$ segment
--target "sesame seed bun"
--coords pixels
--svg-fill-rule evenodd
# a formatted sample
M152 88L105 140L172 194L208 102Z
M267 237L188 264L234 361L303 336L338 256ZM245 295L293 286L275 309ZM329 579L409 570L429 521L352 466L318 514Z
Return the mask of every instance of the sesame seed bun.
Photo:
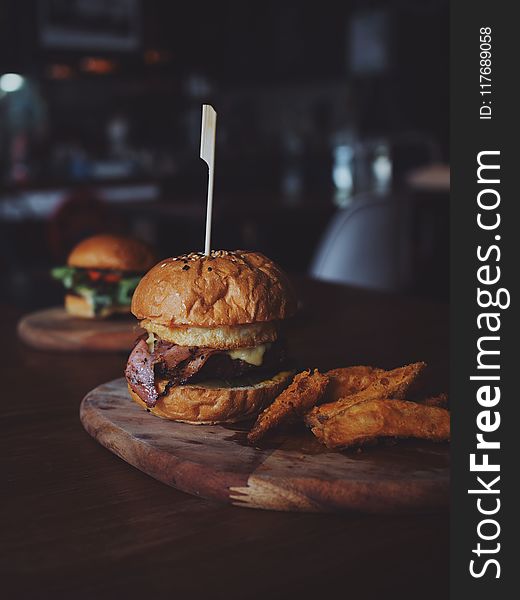
M207 424L230 423L241 421L257 415L260 411L273 401L290 382L294 373L290 371L281 371L269 379L259 381L236 383L232 385L227 385L223 382L204 382L171 387L165 396L161 396L154 407L149 409L152 414L162 418L194 424ZM131 398L143 408L147 408L145 402L128 386ZM164 391L167 381L161 380L156 383L158 391Z
M142 278L133 295L131 310L138 319L172 328L180 326L211 327L233 326L281 320L293 315L296 309L296 301L294 293L286 275L275 263L260 253L243 251L213 251L210 256L194 253L164 260L157 264Z
M153 253L149 246L141 241L130 237L113 235L96 235L82 241L73 249L68 258L67 265L74 267L103 269L144 272L151 268L156 261Z

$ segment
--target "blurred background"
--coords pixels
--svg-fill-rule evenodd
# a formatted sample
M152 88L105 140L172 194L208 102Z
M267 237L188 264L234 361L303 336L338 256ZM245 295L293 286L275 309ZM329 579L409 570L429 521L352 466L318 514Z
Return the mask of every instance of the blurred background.
M63 264L71 247L85 236L104 231L131 233L155 245L160 257L204 249L207 167L199 158L201 104L210 102L218 112L213 235L213 248L261 250L292 273L366 287L440 299L448 298L449 159L448 152L448 1L440 0L263 1L223 0L211 3L152 0L3 0L0 6L0 299L28 309L62 302L62 291L47 275L51 266Z

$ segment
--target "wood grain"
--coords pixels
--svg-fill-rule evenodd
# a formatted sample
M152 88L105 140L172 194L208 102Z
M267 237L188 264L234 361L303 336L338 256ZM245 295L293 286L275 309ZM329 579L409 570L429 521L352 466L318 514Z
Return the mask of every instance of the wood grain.
M0 307L0 330L6 343L0 344L0 366L3 386L0 419L0 436L3 490L0 517L0 567L3 595L11 599L46 598L80 600L126 598L216 598L237 599L296 598L300 600L349 595L361 598L389 598L435 600L448 597L449 521L447 513L372 515L352 513L330 514L250 510L186 494L166 485L129 466L85 433L78 416L80 400L96 386L122 376L127 356L117 353L38 352L16 338L16 324L22 313L6 304ZM291 329L291 354L301 364L330 368L346 364L372 364L388 368L424 359L428 364L426 385L430 393L448 390L448 337L449 309L447 305L304 280L295 281L303 309ZM230 431L230 436L242 436L240 432Z
M23 317L18 324L18 334L25 343L34 348L44 350L91 352L106 352L129 351L132 347L137 337L143 333L133 316L126 317L119 315L109 319L84 319L71 316L61 307L54 307L29 314Z
M383 513L445 509L448 504L449 470L447 445L431 443L400 443L394 447L383 447L345 452L329 451L315 441L311 433L303 429L295 434L289 432L270 443L268 449L248 446L240 434L246 432L241 428L214 426L197 426L163 420L146 412L129 399L125 380L121 378L98 387L88 394L82 402L80 412L82 422L87 431L104 446L131 464L162 482L192 494L249 508L315 512L352 511Z

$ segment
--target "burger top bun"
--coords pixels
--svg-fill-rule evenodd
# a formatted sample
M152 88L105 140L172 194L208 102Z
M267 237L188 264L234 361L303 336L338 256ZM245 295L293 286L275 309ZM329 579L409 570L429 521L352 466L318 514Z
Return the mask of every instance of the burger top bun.
M164 260L156 265L142 278L133 295L131 311L139 319L147 319L167 327L186 326L213 327L238 325L284 319L294 314L296 307L296 300L291 286L285 273L272 261L260 253L243 251L212 251L210 257L198 252Z
M68 258L67 264L72 267L106 269L129 271L147 271L154 264L156 260L152 251L148 245L134 238L123 236L106 234L93 236L82 241L73 249Z

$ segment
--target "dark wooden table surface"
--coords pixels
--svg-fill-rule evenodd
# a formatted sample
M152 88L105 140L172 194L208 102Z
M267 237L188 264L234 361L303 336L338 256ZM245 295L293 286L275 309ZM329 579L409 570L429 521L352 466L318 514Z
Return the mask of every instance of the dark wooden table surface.
M125 362L125 355L73 355L30 350L15 338L15 325L21 313L7 306L0 307L2 403L1 420L2 499L0 544L3 594L8 598L242 598L326 598L330 592L356 598L446 598L448 594L448 515L331 515L278 513L223 506L178 492L137 471L97 444L82 430L77 411L82 397L96 385L120 376ZM429 384L432 389L448 389L448 306L305 281L298 284L304 308L294 324L292 350L297 359L310 366L329 367L351 364L372 364L390 368L420 359L429 362Z

